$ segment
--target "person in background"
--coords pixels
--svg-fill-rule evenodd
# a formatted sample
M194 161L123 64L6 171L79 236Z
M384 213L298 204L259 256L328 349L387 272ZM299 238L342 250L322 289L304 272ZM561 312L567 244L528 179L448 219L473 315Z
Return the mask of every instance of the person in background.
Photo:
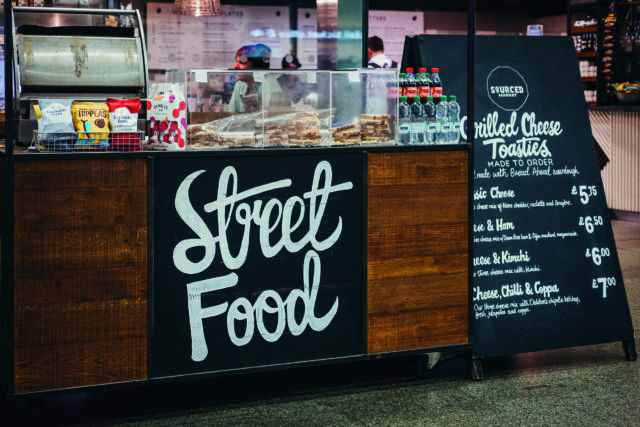
M306 94L307 88L305 84L301 82L300 78L293 73L283 72L277 79L279 85L283 93L288 94L291 100L294 104L298 103ZM296 56L291 54L287 54L282 59L282 69L285 71L293 71L300 68L301 64Z
M383 40L379 37L374 35L368 39L368 68L398 68L398 63L388 58L384 53L384 47Z
M296 70L300 68L301 68L301 64L296 56L295 56L291 54L286 54L282 59L282 69L285 70Z
M259 109L261 84L255 81L252 73L239 73L227 109L228 112L252 112ZM263 44L241 46L236 52L236 62L233 69L241 70L264 69L270 69L271 49L267 46Z

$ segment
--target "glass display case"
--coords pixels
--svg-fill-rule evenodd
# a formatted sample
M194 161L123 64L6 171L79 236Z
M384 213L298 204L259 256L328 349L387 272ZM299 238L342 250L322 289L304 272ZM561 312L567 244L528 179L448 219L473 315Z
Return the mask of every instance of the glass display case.
M186 69L167 71L166 78L168 83L180 84L184 89L187 107L187 150L247 147L323 147L335 145L380 144L394 144L397 109L397 71L368 69L343 71L307 70L286 71L280 70L217 70Z
M396 140L396 123L398 104L398 96L397 71L390 69L364 69L360 70L331 71L331 79L332 145L377 144L394 144Z

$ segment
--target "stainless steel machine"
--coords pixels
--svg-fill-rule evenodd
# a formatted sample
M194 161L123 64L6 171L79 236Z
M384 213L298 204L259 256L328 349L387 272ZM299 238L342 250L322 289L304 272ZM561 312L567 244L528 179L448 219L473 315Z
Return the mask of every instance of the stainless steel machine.
M70 99L74 101L103 101L107 98L147 98L149 86L145 40L141 17L137 10L38 8L28 8L14 7L14 17L14 81L16 90L14 103L16 139L21 143L28 143L32 139L37 123L33 106L40 99ZM117 26L124 22L128 27Z

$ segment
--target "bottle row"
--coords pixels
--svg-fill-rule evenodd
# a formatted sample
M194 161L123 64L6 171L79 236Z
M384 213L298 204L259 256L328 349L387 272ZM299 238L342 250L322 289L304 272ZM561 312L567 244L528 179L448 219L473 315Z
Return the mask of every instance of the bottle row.
M591 33L586 33L573 36L574 44L577 52L597 52L597 36L595 32Z
M417 74L414 74L414 69L410 67L407 67L404 73L399 73L398 88L398 96L406 96L407 98L420 97L426 97L431 96L435 98L442 96L442 82L439 75L439 68L431 68L431 73L427 73L425 68L419 68Z
M447 96L443 95L435 98L431 96L423 97L414 97L409 99L405 96L400 96L398 119L398 142L402 145L445 144L454 144L460 142L460 108L455 95Z

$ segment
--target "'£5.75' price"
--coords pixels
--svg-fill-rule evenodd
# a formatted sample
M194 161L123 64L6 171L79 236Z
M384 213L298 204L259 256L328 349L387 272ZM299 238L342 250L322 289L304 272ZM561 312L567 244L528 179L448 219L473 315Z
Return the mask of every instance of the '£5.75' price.
M587 232L589 233L593 233L595 227L598 226L602 226L603 224L603 220L602 216L588 216L584 217L580 217L579 222L579 226L584 226Z
M600 248L596 247L594 248L587 248L585 255L588 258L592 258L593 262L597 265L601 265L603 257L610 257L610 252L609 248Z
M597 195L597 190L595 185L588 186L586 185L581 185L577 187L573 186L571 193L573 195L580 195L580 200L584 205L588 204L590 197L593 197Z

